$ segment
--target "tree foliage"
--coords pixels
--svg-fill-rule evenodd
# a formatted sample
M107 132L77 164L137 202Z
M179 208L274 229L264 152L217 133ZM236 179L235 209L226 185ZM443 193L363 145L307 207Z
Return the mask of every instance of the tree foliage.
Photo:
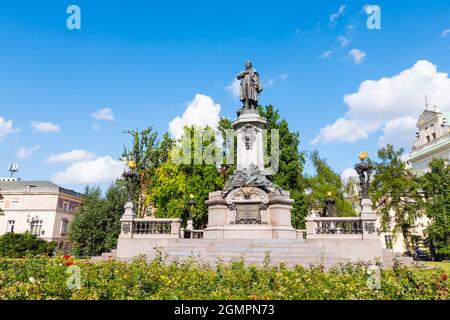
M194 225L198 228L204 227L207 222L207 209L205 202L208 198L210 192L221 190L224 185L224 177L220 172L218 164L213 161L215 155L213 150L211 153L211 162L205 159L204 155L212 150L211 148L215 143L216 136L211 128L186 127L183 136L180 140L178 145L174 145L167 161L157 168L155 175L155 185L151 190L148 199L152 202L156 209L156 215L159 217L173 217L182 218L185 222L187 219L187 204L190 194L194 195L194 199L196 204L193 208L193 212ZM184 162L174 158L177 152L186 152L183 147L188 147L190 152L184 155L188 157ZM201 144L196 144L194 138L196 135L204 138Z
M420 178L420 182L424 197L424 207L426 216L432 221L425 231L426 241L430 247L433 255L438 259L448 259L450 256L450 166L442 159L434 159L429 163L430 171Z
M118 237L120 233L120 217L122 216L127 196L126 183L122 180L117 180L107 191L104 198L99 187L86 187L85 191L79 211L75 216L74 220L69 227L69 238L72 243L72 250L73 254L83 257L95 256L112 249L116 246Z
M167 161L169 156L169 152L172 145L172 141L167 133L163 136L162 141L158 141L158 135L151 126L143 131L134 130L126 131L133 139L132 147L130 149L124 148L123 154L123 158L129 161L133 161L136 165L137 179L133 182L128 182L128 186L131 190L133 200L136 205L137 214L140 218L144 216L148 213L149 204L147 200L149 192L155 185L155 179L156 171L160 165Z
M346 200L344 193L345 187L339 174L336 173L330 168L325 159L321 159L317 150L310 153L310 159L316 171L316 175L307 178L307 183L310 190L308 197L308 202L311 210L316 211L322 211L325 205L325 200L330 198L336 200L336 209L338 216L346 217L349 216L355 216L356 213L349 201Z
M420 186L415 176L411 170L407 168L406 164L402 159L403 149L395 150L393 146L389 144L385 147L381 148L378 152L378 156L381 161L375 164L375 174L371 186L371 191L372 199L381 217L382 228L384 232L391 232L394 236L401 233L403 237L406 249L409 254L414 255L411 238L411 231L416 225L417 218L421 216L422 200L420 193Z
M292 213L292 223L295 228L303 228L305 219L308 214L308 208L307 201L304 195L305 181L302 174L304 168L305 158L304 153L299 151L300 138L298 132L294 132L290 130L288 123L285 119L281 119L279 112L273 106L269 105L265 107L259 106L259 114L266 119L269 132L268 137L270 136L271 130L275 129L279 131L279 165L278 172L269 178L277 185L291 193L291 197L294 201ZM271 151L270 139L268 139L268 147L267 155L272 156Z

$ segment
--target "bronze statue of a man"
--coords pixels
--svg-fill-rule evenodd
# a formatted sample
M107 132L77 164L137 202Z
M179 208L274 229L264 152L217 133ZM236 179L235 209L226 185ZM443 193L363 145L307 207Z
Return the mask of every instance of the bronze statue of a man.
M260 80L258 72L254 69L252 64L249 60L246 63L246 70L242 71L237 77L238 80L241 80L240 89L240 99L244 104L243 109L256 109L258 105L258 101L259 95L263 89L262 84Z

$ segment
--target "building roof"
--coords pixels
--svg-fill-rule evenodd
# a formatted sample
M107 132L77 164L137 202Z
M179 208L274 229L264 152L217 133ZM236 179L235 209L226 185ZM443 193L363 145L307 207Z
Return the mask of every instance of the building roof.
M21 181L0 181L0 190L4 192L24 190L27 185L37 189L33 189L35 190L52 192L63 193L76 197L81 197L81 194L73 190L63 188L52 182L48 181L25 181L19 180Z

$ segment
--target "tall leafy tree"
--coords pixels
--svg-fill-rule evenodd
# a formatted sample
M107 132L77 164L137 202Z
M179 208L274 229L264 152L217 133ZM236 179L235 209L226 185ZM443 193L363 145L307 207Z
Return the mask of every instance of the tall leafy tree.
M308 196L308 201L310 208L316 211L322 211L325 205L325 200L331 198L336 201L336 209L338 216L355 216L356 214L350 203L346 199L344 193L345 187L341 179L340 175L336 173L330 168L325 159L321 159L317 150L310 153L310 158L315 169L317 175L307 178L307 183L310 190L311 191Z
M392 232L394 236L401 234L403 237L406 250L410 255L414 254L411 237L411 230L416 227L417 218L421 217L422 200L420 193L420 186L415 176L411 170L407 168L406 164L402 159L403 149L397 150L389 144L378 151L378 156L381 161L375 164L375 174L371 186L371 193L373 202L381 216L382 228L384 232ZM391 225L393 230L389 230Z
M149 208L148 197L149 192L154 186L156 181L155 176L157 168L168 159L170 149L173 143L168 134L164 134L162 141L158 141L158 135L151 126L143 131L133 130L125 132L133 137L133 141L131 149L124 148L123 158L129 161L133 161L136 166L137 178L132 184L128 186L132 191L132 196L137 208L137 213L140 218L147 214Z
M421 186L425 200L424 203L425 214L431 221L430 225L425 229L426 241L430 246L433 256L437 259L446 259L450 258L450 166L442 159L434 159L429 163L430 171L420 178Z
M299 228L304 228L305 217L308 215L308 207L307 200L304 194L305 184L305 180L302 174L304 168L305 158L304 153L299 151L300 138L298 132L294 132L290 130L288 123L285 119L281 119L279 111L269 104L265 107L259 106L258 110L260 115L267 119L267 124L269 132L267 137L271 136L271 130L278 130L279 134L279 166L278 171L270 178L274 183L291 193L291 197L294 201L292 213L292 222L294 227ZM267 154L272 158L271 149L271 140L269 137L267 145Z
M105 197L102 196L102 190L98 187L87 187L83 196L83 201L78 213L75 216L74 220L69 227L69 238L72 243L72 253L78 256L85 257L98 255L115 247L120 233L120 217L122 216L125 203L127 199L127 190L125 182L121 180L117 180L107 191Z
M205 226L207 222L207 209L205 202L208 198L210 192L221 190L224 185L224 177L221 175L218 163L205 161L204 156L207 151L211 150L211 146L215 144L215 135L211 128L186 127L184 135L179 142L180 145L173 145L174 149L180 151L186 144L190 144L190 152L187 156L187 161L180 161L174 158L175 152L171 152L167 161L157 168L155 176L155 186L151 190L149 197L149 201L153 203L156 208L156 215L159 217L176 217L183 218L186 222L187 216L187 204L190 194L194 195L196 204L193 209L193 214L194 224L197 228L201 228ZM197 137L203 137L199 144L194 138ZM212 158L216 155L211 152Z

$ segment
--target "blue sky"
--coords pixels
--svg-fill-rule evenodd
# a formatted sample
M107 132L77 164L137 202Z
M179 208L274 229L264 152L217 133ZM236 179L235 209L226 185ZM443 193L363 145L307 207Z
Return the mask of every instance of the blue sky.
M0 176L7 176L8 162L20 163L20 177L27 180L56 180L65 186L81 190L86 181L105 185L109 173L120 170L116 162L129 138L122 131L133 128L142 129L151 125L161 134L169 130L169 123L178 116L183 121L195 121L182 116L189 105L197 105L207 121L214 112L202 112L220 103L220 115L233 118L239 103L228 88L247 59L252 60L266 86L259 103L275 105L292 128L301 134L300 150L318 149L336 171L341 172L352 166L362 149L374 154L381 144L389 142L408 147L414 140L414 121L424 107L424 95L428 94L432 103L444 111L450 111L450 82L447 75L450 69L450 5L449 1L332 1L218 1L49 1L5 1L0 4ZM367 15L363 7L369 4L381 7L381 30L369 30L366 25ZM81 10L81 31L66 28L67 6L77 4ZM112 111L104 113L97 121L92 114L106 108ZM98 178L91 172L95 167L106 172ZM365 80L375 80L361 87ZM80 177L79 170L89 177Z

